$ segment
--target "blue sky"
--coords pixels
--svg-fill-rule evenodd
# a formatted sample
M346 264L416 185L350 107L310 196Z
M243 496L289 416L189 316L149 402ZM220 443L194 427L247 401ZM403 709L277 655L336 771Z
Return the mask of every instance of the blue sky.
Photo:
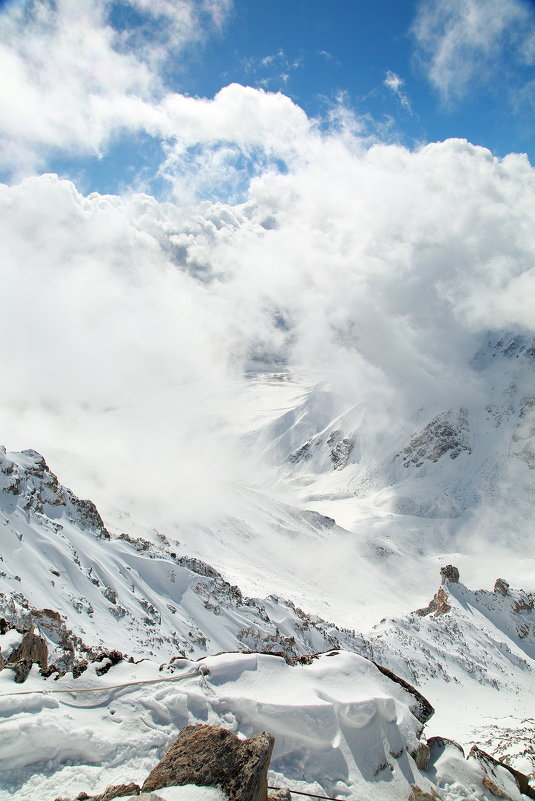
M119 192L133 185L163 197L169 186L160 169L172 143L180 140L180 126L162 133L160 123L146 123L146 111L172 95L210 99L231 83L286 95L323 131L352 119L352 129L365 141L399 143L413 150L428 142L460 137L488 148L497 156L523 151L535 159L535 137L532 123L535 107L535 6L527 0L291 0L153 0L92 0L50 2L9 0L1 4L0 19L4 73L14 75L13 86L4 87L2 103L7 140L2 168L3 180L47 170L74 178L83 191ZM146 106L141 119L132 119L132 111L117 113L125 97L130 104L138 96ZM254 173L254 156L248 153L241 167ZM94 102L98 104L98 124L93 110L87 111ZM100 120L103 97L109 108ZM205 151L193 155L199 165ZM84 138L83 127L96 128ZM241 120L235 117L238 139Z

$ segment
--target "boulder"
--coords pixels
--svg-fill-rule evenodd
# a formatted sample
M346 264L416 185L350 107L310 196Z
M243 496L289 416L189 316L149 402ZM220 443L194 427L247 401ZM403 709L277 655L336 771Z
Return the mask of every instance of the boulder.
M423 742L419 742L418 746L410 753L415 762L418 769L423 771L427 770L428 765L430 757L430 749L428 745Z
M28 630L17 648L13 650L8 659L6 666L12 668L15 672L15 682L20 683L25 681L31 669L33 663L37 663L42 670L46 670L48 662L48 651L45 639Z
M202 724L184 727L163 758L150 773L142 787L142 793L168 786L189 784L220 787L232 801L267 801L267 772L275 739L268 732L263 732L252 738L242 741L228 730Z
M459 583L460 578L459 569L452 565L446 565L440 569L440 576L441 574L442 583Z

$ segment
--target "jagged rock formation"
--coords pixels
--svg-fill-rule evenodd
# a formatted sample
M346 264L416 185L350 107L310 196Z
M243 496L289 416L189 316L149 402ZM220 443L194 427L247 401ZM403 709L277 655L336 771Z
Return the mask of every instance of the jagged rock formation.
M470 455L472 451L469 441L469 427L467 410L462 408L458 410L451 410L438 416L428 423L420 433L413 435L408 445L396 456L402 460L405 467L412 465L416 467L421 467L425 461L436 462L447 453L450 459L456 459L463 451Z
M265 731L245 741L240 740L228 730L201 724L184 728L158 765L153 769L143 784L142 791L156 790L166 786L193 784L204 786L220 786L232 801L267 801L267 772L275 739Z
M93 502L79 499L70 490L59 484L57 477L49 468L42 455L31 449L23 451L17 455L17 461L7 455L5 446L0 446L0 489L13 496L14 503L26 511L45 516L50 520L56 520L61 516L92 531L96 536L108 540L110 536ZM56 522L57 530L61 530L62 526Z

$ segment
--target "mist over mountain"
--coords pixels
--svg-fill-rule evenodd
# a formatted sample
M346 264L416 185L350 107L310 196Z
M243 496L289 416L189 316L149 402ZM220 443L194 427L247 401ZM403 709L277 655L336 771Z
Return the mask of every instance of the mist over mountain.
M0 798L12 801L101 792L105 784L141 781L184 726L202 723L229 729L243 739L268 729L276 738L269 781L320 796L359 801L519 801L533 795L535 526L535 170L518 143L532 140L535 15L524 0L379 3L365 10L353 2L248 4L242 0L27 0L0 4L0 285L2 289L2 376L0 392Z

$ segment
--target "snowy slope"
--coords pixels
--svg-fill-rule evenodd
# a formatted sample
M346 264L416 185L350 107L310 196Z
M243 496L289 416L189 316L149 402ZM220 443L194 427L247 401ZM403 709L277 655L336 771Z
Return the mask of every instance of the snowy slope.
M319 794L365 801L411 799L415 787L432 793L438 784L458 779L459 768L470 774L470 781L479 788L477 799L488 801L493 797L481 784L483 776L480 766L465 767L461 757L447 771L431 762L426 773L418 768L412 755L418 748L422 725L411 711L414 701L411 694L385 676L367 659L344 652L329 652L305 665L288 666L281 657L255 654L225 654L193 662L182 659L166 677L148 660L139 665L122 663L100 678L91 669L78 681L66 676L43 693L43 681L33 672L26 685L35 692L21 696L3 672L0 676L0 754L3 759L0 798L22 801L53 798L60 787L62 794L103 789L107 784L133 780L141 782L184 725L200 722L223 726L245 737L266 729L276 736L268 784ZM510 776L505 776L512 801L522 799ZM79 692L84 686L92 692ZM468 781L463 790L469 793Z
M153 542L124 533L117 535L106 530L95 507L62 487L39 455L31 451L20 454L2 452L1 463L3 489L0 493L2 524L1 616L22 628L33 624L49 643L50 660L63 672L75 666L87 685L107 650L118 649L137 660L154 657L171 668L177 657L197 657L220 651L258 649L284 653L289 657L340 647L369 657L421 689L438 711L428 731L468 742L488 743L491 751L499 748L500 728L494 719L507 716L507 725L515 729L516 743L506 751L523 769L532 770L530 759L520 759L531 731L529 703L533 681L535 630L533 618L533 594L513 590L502 579L494 591L473 592L457 581L446 581L428 606L404 617L388 618L364 634L332 624L276 595L261 599L247 598L207 563L175 552L163 533L152 531ZM349 534L315 513L307 513L264 501L259 510L273 519L275 511L281 516L279 536L292 538L282 523L294 525L293 536L301 546L305 528L310 542L332 543ZM4 659L20 643L21 635L8 627L0 642ZM5 668L1 679L13 686L13 672Z

